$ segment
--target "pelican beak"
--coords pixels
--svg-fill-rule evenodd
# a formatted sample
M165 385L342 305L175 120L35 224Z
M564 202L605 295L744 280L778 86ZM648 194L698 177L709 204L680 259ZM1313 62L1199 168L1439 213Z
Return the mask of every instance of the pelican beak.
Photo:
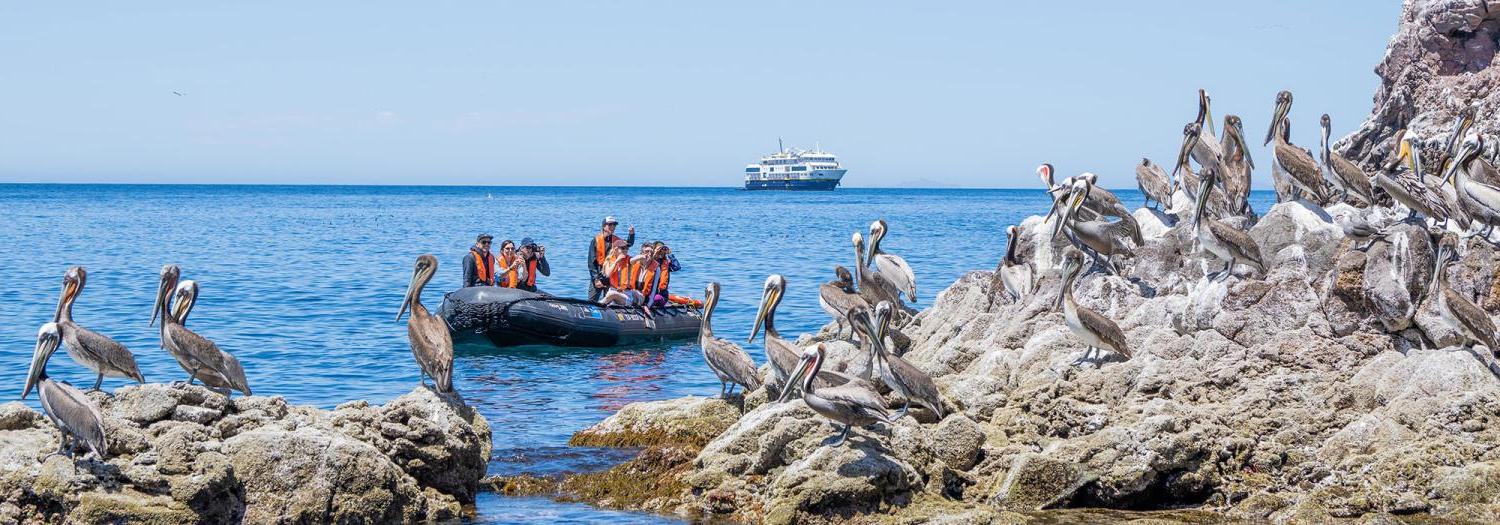
M1062 278L1062 287L1056 297L1053 304L1053 309L1057 310L1062 307L1067 285L1071 286L1071 276L1078 264L1073 258L1067 258L1064 263L1061 274Z
M1233 128L1232 132L1233 140L1243 153L1246 164L1249 169L1254 170L1255 166L1249 149L1244 138L1243 131L1238 123ZM1232 131L1226 128L1226 134Z
M79 291L78 285L76 281L72 279L65 279L62 290L52 322L59 322L61 314L68 303L70 303Z
M1176 180L1181 169L1187 165L1191 151L1200 139L1198 134L1184 133L1178 156L1172 172L1171 177Z
M1440 185L1448 183L1454 183L1456 188L1455 177L1460 165L1475 153L1475 148L1466 142L1458 147L1457 154L1450 158L1442 174L1440 181Z
M164 315L168 302L168 297L171 292L171 285L165 275L159 282L157 293L153 307L151 322L148 326L154 326L158 315ZM166 319L163 319L164 324Z
M1211 135L1217 135L1214 125L1214 120L1211 111L1211 107L1210 100L1205 91L1200 89L1199 91L1201 112L1203 117L1203 125L1206 126Z
M38 335L32 359L23 388L21 399L25 399L38 382L47 362L60 345L60 340L54 324L51 329L44 327Z
M1286 115L1289 110L1289 102L1279 99L1275 107L1271 124L1267 131L1263 146L1269 144L1272 140L1282 120Z
M404 298L395 320L399 322L410 306L413 300L413 293L416 287L420 272L416 269L414 269Z
M1058 236L1064 224L1069 220L1071 213L1071 202L1072 196L1071 192L1054 201L1052 212L1047 215L1049 219L1053 216L1053 212L1058 212L1057 217L1056 221L1052 223L1052 232L1050 237L1054 239Z
M801 359L796 367L783 385L781 394L776 401L779 403L784 402L790 397L793 390L793 385L799 385L817 358L815 357L805 357Z
M766 317L779 293L774 287L768 287L765 291L757 312L751 335L747 340L747 344L752 343L760 331Z
M197 294L197 289L195 284L183 288L182 293L173 301L171 314L174 320L179 323L185 323L188 315L195 305ZM194 281L183 281L183 283L191 283Z

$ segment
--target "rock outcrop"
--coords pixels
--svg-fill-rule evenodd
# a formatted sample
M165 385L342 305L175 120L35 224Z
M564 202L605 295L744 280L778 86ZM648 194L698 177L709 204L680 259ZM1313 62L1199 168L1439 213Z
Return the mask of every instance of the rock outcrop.
M123 388L110 395L91 393L105 419L109 452L107 461L47 455L57 449L59 434L42 415L20 403L0 404L0 520L9 523L230 523L376 523L421 522L459 517L461 505L472 502L491 450L491 432L484 418L457 399L439 396L421 387L378 408L359 401L328 411L288 404L283 398L255 396L230 399L199 386L178 387L150 384Z

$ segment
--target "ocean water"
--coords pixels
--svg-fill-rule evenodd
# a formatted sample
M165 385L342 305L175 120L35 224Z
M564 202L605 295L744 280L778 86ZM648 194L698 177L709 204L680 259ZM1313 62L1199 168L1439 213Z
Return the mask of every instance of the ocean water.
M0 259L0 300L11 310L0 332L0 386L7 401L18 397L38 326L52 318L64 271L75 264L88 268L88 283L74 306L75 320L132 348L148 382L169 382L186 378L148 326L159 268L173 262L201 287L191 326L240 360L256 395L281 395L294 403L330 407L354 398L380 403L410 391L419 381L402 322L394 321L416 256L429 252L440 258L439 272L422 297L435 310L444 292L461 285L461 259L478 232L492 233L498 240L531 237L546 246L553 272L539 286L557 295L581 296L587 291L586 250L604 214L636 227L637 241L664 240L671 246L685 269L673 275L673 292L700 297L707 282L720 281L724 293L714 317L716 334L741 343L748 336L765 277L780 272L789 284L776 321L788 338L817 328L829 320L818 306L816 285L833 278L832 266L854 264L850 234L883 217L890 227L882 248L905 257L917 274L919 309L966 271L995 268L1005 247L1004 227L1045 211L1049 202L1040 190L844 190L810 193L668 188L86 185L0 185L0 241L9 253ZM603 469L628 457L628 451L566 447L568 436L631 402L719 392L693 341L671 345L612 349L463 346L456 350L455 383L493 425L495 445L492 474L550 474ZM645 523L671 521L644 514L603 511L584 505L485 494L478 502L479 523L586 521ZM94 377L59 351L48 372L75 385L90 386ZM1274 196L1257 191L1251 202L1264 212ZM1138 191L1116 191L1129 206L1141 205ZM765 359L758 343L745 346L758 363ZM106 390L126 385L122 379L106 379Z

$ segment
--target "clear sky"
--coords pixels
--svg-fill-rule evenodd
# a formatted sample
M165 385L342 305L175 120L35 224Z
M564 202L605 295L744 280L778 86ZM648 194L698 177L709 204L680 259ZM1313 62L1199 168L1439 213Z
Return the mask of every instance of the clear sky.
M1051 160L1062 175L1096 171L1108 187L1134 187L1132 166L1144 155L1168 165L1202 86L1213 96L1215 117L1236 112L1259 150L1277 90L1294 91L1293 142L1316 147L1318 115L1330 113L1337 137L1353 130L1369 111L1378 79L1372 72L1397 24L1400 2L1244 2L667 2L393 3L356 2L123 3L68 7L53 3L5 2L0 12L0 182L62 182L679 185L735 186L746 164L775 149L778 136L799 147L819 142L849 167L848 186L1035 187L1034 165ZM1256 173L1257 186L1269 185L1269 174Z

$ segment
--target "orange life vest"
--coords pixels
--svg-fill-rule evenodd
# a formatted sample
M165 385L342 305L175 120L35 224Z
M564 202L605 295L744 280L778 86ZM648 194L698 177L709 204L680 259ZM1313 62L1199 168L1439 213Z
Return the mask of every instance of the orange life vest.
M645 268L643 272L641 290L646 291L650 291L651 284L656 280L656 275L658 268L661 274L660 281L654 291L663 291L667 290L670 277L669 261L659 261L652 267Z
M601 269L604 267L610 242L613 240L614 235L607 235L603 233L596 234L594 244L594 248L596 256L594 260L599 264Z
M496 284L502 287L515 288L518 283L518 271L510 267L515 262L515 256L506 257L502 255L499 260L499 266L506 269L501 272Z
M539 258L533 257L527 264L527 271L528 275L526 285L533 288L535 287L537 273L536 269Z
M471 252L474 256L476 269L476 277L479 282L489 284L493 284L494 273L493 260L493 256L487 253L481 253L477 250L471 248Z
M640 275L641 262L631 262L629 255L622 255L623 261L615 262L615 266L609 277L611 287L618 290L633 290L638 288L637 282Z

